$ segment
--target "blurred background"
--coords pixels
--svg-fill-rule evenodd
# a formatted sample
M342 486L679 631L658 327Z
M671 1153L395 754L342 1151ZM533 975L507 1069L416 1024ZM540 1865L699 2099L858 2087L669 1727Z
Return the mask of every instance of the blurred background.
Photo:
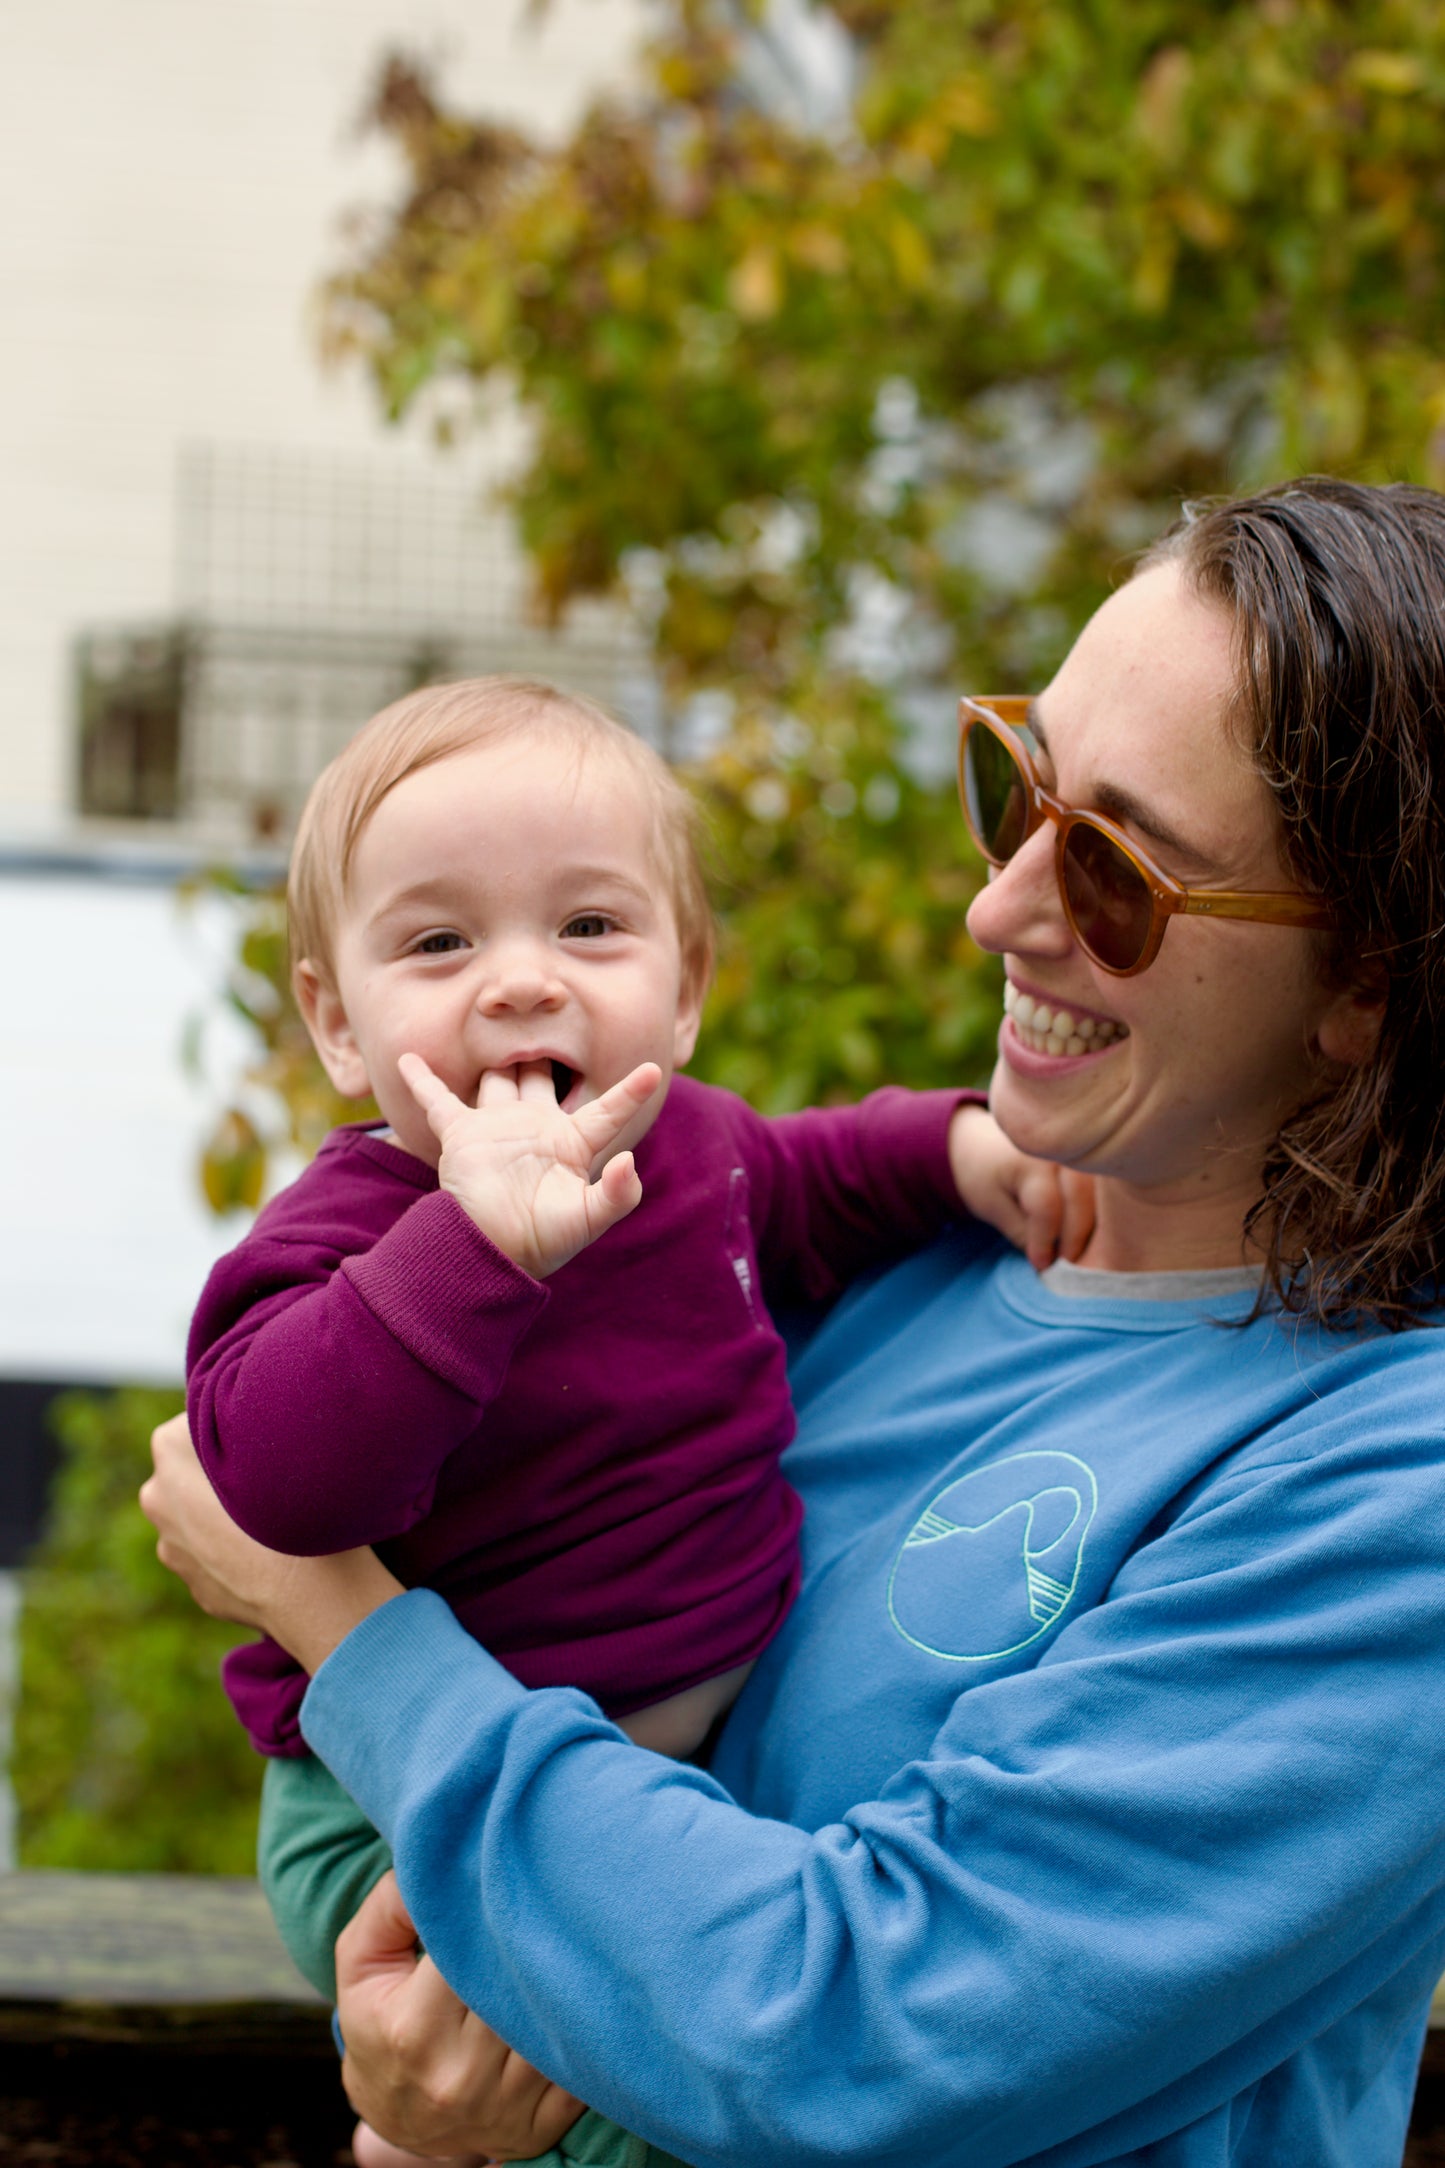
M770 1108L988 1074L1000 981L962 926L974 881L949 787L956 696L1044 683L1083 618L1187 499L1313 470L1440 483L1445 472L1445 20L1435 0L1159 0L1128 10L1097 0L486 0L56 1L11 15L0 99L0 266L10 331L0 351L0 932L13 975L0 1018L0 1111L10 1135L0 1276L0 1742L15 1788L0 1810L0 1856L44 1865L249 1868L257 1768L213 1684L223 1633L199 1623L156 1567L133 1501L150 1424L177 1400L186 1320L207 1267L338 1117L289 1002L278 891L291 824L316 771L368 714L414 684L490 669L533 669L607 700L688 772L706 804L725 937L696 1070Z

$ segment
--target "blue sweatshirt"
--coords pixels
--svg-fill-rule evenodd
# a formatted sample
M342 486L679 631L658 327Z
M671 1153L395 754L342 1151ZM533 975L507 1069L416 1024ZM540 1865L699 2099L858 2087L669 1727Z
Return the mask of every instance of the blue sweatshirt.
M964 1229L841 1303L793 1370L800 1431L787 1466L806 1503L802 1594L734 1711L710 1775L636 1750L577 1691L525 1691L420 1590L381 1609L320 1670L302 1710L307 1738L389 1840L423 1942L464 1999L537 2066L631 2130L702 2168L946 2168L1131 2163L1161 2168L1397 2168L1428 2000L1445 1943L1445 1335L1329 1336L1277 1319L1224 1329L1248 1296L1198 1303L1082 1299L1056 1293L984 1233Z

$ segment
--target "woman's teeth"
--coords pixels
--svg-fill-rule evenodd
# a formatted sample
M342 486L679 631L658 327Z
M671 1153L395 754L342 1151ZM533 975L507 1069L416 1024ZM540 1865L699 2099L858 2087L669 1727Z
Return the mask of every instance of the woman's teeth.
M1077 1016L1068 1008L1040 1001L1005 982L1004 1007L1020 1040L1031 1052L1075 1056L1102 1049L1117 1040L1128 1036L1128 1028L1120 1022L1087 1014Z

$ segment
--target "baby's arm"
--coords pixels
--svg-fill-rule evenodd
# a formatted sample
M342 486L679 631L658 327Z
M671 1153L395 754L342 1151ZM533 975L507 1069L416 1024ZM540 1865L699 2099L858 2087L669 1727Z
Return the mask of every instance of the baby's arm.
M242 1529L274 1549L315 1555L375 1543L412 1526L429 1511L439 1470L500 1389L516 1346L548 1299L538 1281L634 1207L641 1190L628 1152L612 1157L594 1183L589 1171L660 1082L651 1064L572 1116L558 1109L549 1069L483 1078L481 1106L467 1109L413 1056L403 1062L442 1144L441 1193L419 1197L369 1246L358 1231L349 1256L325 1214L325 1177L305 1176L210 1277L192 1330L187 1407L198 1452L218 1494Z
M986 1108L971 1104L958 1107L949 1128L949 1160L959 1199L973 1217L988 1222L1025 1253L1040 1272L1057 1258L1076 1260L1093 1230L1094 1188L1092 1179L1052 1162L1029 1157L1010 1142Z
M188 1414L197 1449L213 1486L234 1520L258 1541L293 1554L324 1554L382 1540L413 1526L429 1510L439 1469L502 1387L515 1347L547 1302L546 1292L485 1240L449 1197L421 1194L381 1232L351 1191L337 1196L334 1170L320 1162L265 1212L252 1234L213 1270L193 1321L188 1367Z
M1046 1213L1058 1179L1057 1170L1025 1159L1003 1140L979 1097L954 1091L912 1092L889 1086L851 1107L814 1109L768 1121L748 1116L749 1167L753 1228L769 1301L830 1301L859 1274L921 1247L970 1212L1017 1240L1032 1216ZM1054 1226L1070 1244L1084 1240L1073 1206ZM1023 1184L1028 1171L1025 1201L1005 1204L1012 1180Z

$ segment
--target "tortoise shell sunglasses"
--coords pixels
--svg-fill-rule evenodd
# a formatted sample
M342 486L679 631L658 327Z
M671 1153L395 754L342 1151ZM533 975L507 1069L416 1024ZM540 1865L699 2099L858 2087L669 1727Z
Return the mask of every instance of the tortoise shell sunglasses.
M1067 806L1043 787L1030 749L1029 698L1019 695L960 700L959 784L964 813L975 842L990 866L1003 867L1046 819L1055 824L1055 872L1066 919L1082 950L1105 972L1118 976L1137 975L1155 961L1171 915L1192 914L1322 929L1334 923L1320 898L1298 892L1237 891L1213 888L1188 889L1161 868L1135 841L1105 815Z

